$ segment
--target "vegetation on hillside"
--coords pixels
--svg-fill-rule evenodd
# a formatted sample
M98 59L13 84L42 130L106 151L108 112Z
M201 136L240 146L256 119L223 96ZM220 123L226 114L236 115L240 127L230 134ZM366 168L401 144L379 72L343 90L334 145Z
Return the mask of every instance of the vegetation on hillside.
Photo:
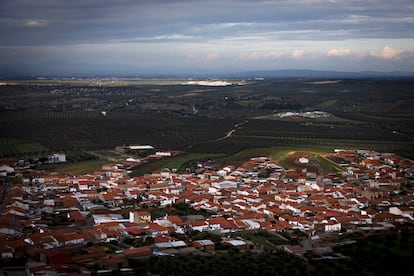
M385 152L395 152L408 157L413 157L414 115L411 108L413 79L344 80L322 84L306 79L290 80L270 80L223 87L206 87L191 85L182 85L180 81L115 82L109 83L85 80L72 82L64 81L17 81L0 87L0 122L2 126L2 134L0 138L0 156L14 156L45 151L58 151L73 152L73 161L83 157L78 151L88 152L92 150L111 149L124 144L150 144L159 149L169 150L174 149L197 153L215 153L232 155L247 149L279 147L298 148L318 147L327 150L338 148L367 148ZM332 115L334 119L275 119L270 115L288 111L311 111L320 109ZM230 137L223 139L230 130L235 130Z

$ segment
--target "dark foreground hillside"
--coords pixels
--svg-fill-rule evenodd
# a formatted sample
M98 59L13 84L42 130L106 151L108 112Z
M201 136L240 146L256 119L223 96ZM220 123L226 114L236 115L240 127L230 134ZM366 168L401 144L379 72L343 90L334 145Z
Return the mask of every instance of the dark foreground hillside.
M147 259L139 259L131 261L131 267L137 275L402 275L411 270L411 262L414 255L414 236L410 234L392 234L388 235L375 235L360 240L356 243L337 247L335 251L344 255L337 259L327 258L309 254L304 257L299 257L279 251L262 253L242 252L231 250L227 253L214 256L185 255L175 256L154 256Z

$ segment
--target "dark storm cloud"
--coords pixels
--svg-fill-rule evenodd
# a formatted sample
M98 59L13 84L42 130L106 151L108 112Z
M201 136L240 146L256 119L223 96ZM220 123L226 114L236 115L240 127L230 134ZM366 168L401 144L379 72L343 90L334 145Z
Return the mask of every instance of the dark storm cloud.
M392 1L378 0L358 1L354 0L342 1L329 0L263 1L233 0L149 0L145 1L123 0L114 1L102 0L73 0L69 1L45 0L30 1L24 0L1 0L0 5L0 57L6 57L13 53L17 59L29 56L36 58L46 58L47 53L58 55L71 54L75 58L81 58L88 55L88 47L94 46L97 60L99 52L109 58L123 58L119 52L125 51L134 56L159 56L161 52L167 58L177 54L193 56L217 57L227 55L226 59L235 59L237 55L254 57L283 56L302 57L311 50L321 55L333 49L332 53L343 54L355 53L364 50L366 55L373 51L380 52L388 46L398 53L402 49L413 52L414 6L411 0L402 0ZM381 41L380 45L372 40ZM368 49L373 44L376 48Z
M330 38L335 30L343 31L339 34L349 37L404 37L413 36L412 28L414 23L412 1L283 1L131 1L78 1L37 1L10 0L1 2L0 21L2 25L0 33L4 37L3 44L12 44L73 43L125 39L145 38L178 33L190 36L200 35L215 36L227 36L236 33L257 33L270 31L303 30L308 29L326 31L326 38ZM325 38L321 31L314 39ZM288 39L295 38L286 33ZM232 26L227 23L240 23ZM222 29L217 28L222 24Z

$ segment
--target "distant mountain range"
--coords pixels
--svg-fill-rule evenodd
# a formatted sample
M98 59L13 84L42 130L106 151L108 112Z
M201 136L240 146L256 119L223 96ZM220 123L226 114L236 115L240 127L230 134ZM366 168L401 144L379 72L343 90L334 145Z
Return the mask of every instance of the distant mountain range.
M38 64L0 64L0 78L18 78L61 77L129 77L152 78L238 78L242 79L255 78L356 78L379 77L414 77L414 72L399 72L401 71L387 72L370 71L356 72L325 71L317 70L270 70L262 71L258 70L254 71L227 72L223 71L222 72L205 69L195 68L162 67L142 68L135 66L114 63L108 64L75 63L64 60L57 60Z
M271 70L269 71L253 71L243 72L235 74L236 76L247 78L245 77L266 78L358 78L381 77L414 77L414 72L403 72L399 71L387 72L369 71L355 72L328 71L314 70Z

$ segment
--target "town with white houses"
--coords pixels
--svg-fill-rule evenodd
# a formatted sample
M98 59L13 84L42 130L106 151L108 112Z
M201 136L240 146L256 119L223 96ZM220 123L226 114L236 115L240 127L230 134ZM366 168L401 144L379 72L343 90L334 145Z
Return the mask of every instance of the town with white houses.
M39 275L45 271L64 272L68 270L87 274L95 269L110 271L121 268L128 268L131 260L153 256L195 254L211 256L230 249L263 251L272 248L304 257L307 253L335 257L331 246L339 242L351 242L354 237L388 231L400 231L414 226L414 162L392 153L383 153L367 150L336 150L321 157L338 169L336 173L320 173L313 165L310 155L296 153L296 168L283 168L276 161L266 157L253 158L239 166L227 164L221 167L210 162L199 162L194 168L181 172L166 169L137 177L129 176L131 162L123 162L104 165L100 170L84 175L65 175L28 169L10 160L2 159L0 166L0 197L2 201L0 223L0 256L3 262L25 259L27 275ZM254 233L265 232L281 241L277 244L265 244L242 238L240 233ZM50 156L49 162L66 162L64 154Z

